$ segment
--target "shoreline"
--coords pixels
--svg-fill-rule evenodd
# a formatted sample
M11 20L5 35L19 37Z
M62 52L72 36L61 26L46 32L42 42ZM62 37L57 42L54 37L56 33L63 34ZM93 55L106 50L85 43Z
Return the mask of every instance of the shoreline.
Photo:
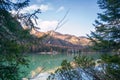
M22 78L22 80L47 80L47 79L51 73L54 73L59 67L60 69L60 66L55 68L47 70L44 71L44 69L39 67L40 68L37 68L34 70L30 72L31 77L29 78ZM38 74L37 72L38 70Z

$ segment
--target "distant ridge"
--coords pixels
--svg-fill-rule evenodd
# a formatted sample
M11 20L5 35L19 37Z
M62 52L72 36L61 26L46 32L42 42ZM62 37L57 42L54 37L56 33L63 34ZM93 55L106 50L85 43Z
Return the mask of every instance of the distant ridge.
M34 35L38 37L42 37L42 36L46 35L48 36L44 39L43 43L44 41L44 44L48 44L62 46L74 47L78 46L76 47L84 47L89 45L90 41L90 40L83 36L79 37L77 37L74 35L67 34L63 34L58 32L53 31L41 32L36 32L32 31L35 33L31 33Z

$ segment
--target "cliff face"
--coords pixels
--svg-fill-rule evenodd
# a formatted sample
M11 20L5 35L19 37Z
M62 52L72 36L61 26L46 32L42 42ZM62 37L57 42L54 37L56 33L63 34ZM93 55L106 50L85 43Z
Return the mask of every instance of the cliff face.
M85 37L77 37L73 35L66 34L62 34L54 31L42 32L36 32L32 31L35 32L32 34L40 38L41 37L45 35L47 35L47 36L43 41L44 44L54 46L58 46L63 47L61 46L66 47L71 47L74 48L72 47L76 48L74 47L79 48L81 48L89 45L90 40L89 40Z

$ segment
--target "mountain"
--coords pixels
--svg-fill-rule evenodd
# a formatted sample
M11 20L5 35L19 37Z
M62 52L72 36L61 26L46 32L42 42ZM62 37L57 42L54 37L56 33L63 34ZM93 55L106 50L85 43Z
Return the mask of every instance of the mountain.
M31 33L32 34L40 38L41 37L42 37L46 35L48 35L43 39L43 43L46 45L54 46L65 47L74 48L78 48L82 49L84 47L88 46L90 42L90 40L85 37L81 36L83 37L79 37L72 35L68 34L64 34L57 32L53 31L43 32L38 32L33 30Z

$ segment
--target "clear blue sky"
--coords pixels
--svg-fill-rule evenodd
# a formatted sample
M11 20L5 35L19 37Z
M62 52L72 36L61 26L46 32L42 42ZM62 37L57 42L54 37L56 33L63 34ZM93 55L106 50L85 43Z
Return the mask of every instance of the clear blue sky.
M94 30L94 26L92 25L94 22L96 18L97 20L97 13L101 12L100 11L99 8L97 4L97 0L31 0L30 5L31 8L27 8L30 10L37 8L40 8L42 12L39 16L38 25L40 28L41 26L41 31L54 30L54 29L56 25L59 21L61 19L62 19L66 12L70 9L70 10L65 20L67 20L67 21L62 27L57 30L57 31L62 33L65 34L70 34L78 36L86 36L86 34L90 34L91 29L92 31Z

